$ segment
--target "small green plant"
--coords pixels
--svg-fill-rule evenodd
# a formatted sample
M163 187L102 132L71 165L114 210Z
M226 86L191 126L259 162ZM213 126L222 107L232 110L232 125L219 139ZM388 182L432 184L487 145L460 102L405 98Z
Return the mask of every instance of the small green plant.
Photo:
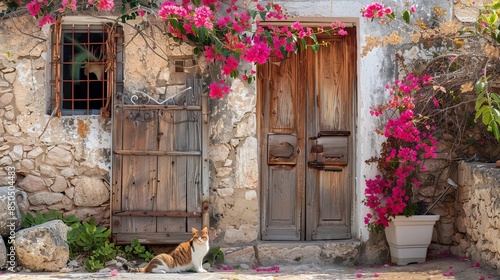
M106 241L103 246L100 247L93 250L89 258L85 263L86 269L92 272L97 270L103 268L105 263L116 258L116 256L122 253L120 246L117 246L113 243Z
M85 265L86 269L92 272L94 272L100 269L104 268L104 262L103 262L96 257L92 255L85 261Z
M143 259L146 261L150 261L155 255L147 250L146 250L145 246L141 245L137 239L134 239L131 244L126 246L124 251L127 258L138 258Z
M74 257L75 256L82 252L90 252L96 249L104 246L110 236L111 230L103 226L97 226L95 223L95 218L91 217L88 222L84 221L80 223L76 223L72 225L72 229L68 232L67 239L71 254L70 255Z
M27 228L45 223L49 221L56 220L62 220L66 225L71 226L76 223L80 222L76 216L72 215L65 218L63 217L62 213L54 210L49 210L46 214L39 211L36 212L34 216L29 213L24 213L22 210L21 212L22 228Z
M207 254L204 259L204 263L208 263L207 262L212 266L216 263L224 264L225 262L225 258L224 253L220 248L220 246L215 246L217 247L212 247Z
M475 88L478 95L476 99L475 107L476 113L474 120L475 122L479 118L481 118L482 123L487 127L488 131L492 132L497 142L500 142L500 95L490 91L489 85L486 77L482 77L477 83Z

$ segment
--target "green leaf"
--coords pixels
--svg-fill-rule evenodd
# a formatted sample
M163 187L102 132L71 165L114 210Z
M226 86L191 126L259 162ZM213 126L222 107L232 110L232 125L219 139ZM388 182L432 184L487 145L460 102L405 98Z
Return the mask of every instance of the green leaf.
M395 15L393 11L391 14L386 14L387 17L391 19L395 19Z
M318 51L320 46L318 45L320 44L315 44L311 47L313 51L313 52L317 52Z
M488 23L491 25L496 24L497 20L498 20L498 16L497 13L491 13L488 19Z
M410 22L410 13L408 11L404 11L402 14L404 22L405 21L408 25Z
M500 8L500 1L494 1L492 5L491 4L491 9L495 10L499 10Z
M485 102L487 103L488 99L483 95L483 96L479 97L476 99L475 110L478 111L479 111L481 107L482 107Z
M262 21L265 21L266 19L267 12L263 11L261 11L260 13L259 11L260 18L261 16Z
M255 19L257 15L257 11L255 10L250 10L250 12L249 12L252 19Z
M493 133L497 141L500 142L500 134L499 127L497 122L493 122L490 124L491 130Z

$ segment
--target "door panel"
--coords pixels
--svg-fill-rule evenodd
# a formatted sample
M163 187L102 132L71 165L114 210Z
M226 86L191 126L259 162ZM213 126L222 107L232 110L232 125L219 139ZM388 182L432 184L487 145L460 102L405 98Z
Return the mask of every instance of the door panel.
M258 102L260 110L259 121L262 197L261 239L266 240L321 240L350 238L352 187L351 170L354 160L352 151L354 119L355 75L356 57L355 30L351 29L348 36L339 36L319 38L319 40L329 43L314 54L310 49L292 55L284 60L273 59L259 68L258 91Z
M264 240L301 240L301 220L303 190L299 188L297 182L303 180L304 176L303 164L305 159L297 156L300 151L297 147L303 146L303 141L304 126L297 120L305 108L299 105L302 99L299 94L299 88L296 82L298 78L296 69L300 66L299 55L291 55L287 60L272 58L260 74L262 78L259 84L263 93L262 97L266 99L263 114L268 121L264 124L262 137L266 139L263 147L264 151L261 155L262 160L268 168L262 170L261 177L264 182L263 192L267 198L262 211L262 222L264 226L261 233Z
M202 95L202 81L197 79L194 83L191 79L186 86L191 89L185 92L183 96L178 96L179 105L131 104L129 100L115 100L113 120L113 176L112 199L112 236L116 243L129 243L136 237L143 243L163 244L168 243L178 243L187 239L192 235L191 227L199 229L208 225L208 161L206 157L208 126L207 94Z

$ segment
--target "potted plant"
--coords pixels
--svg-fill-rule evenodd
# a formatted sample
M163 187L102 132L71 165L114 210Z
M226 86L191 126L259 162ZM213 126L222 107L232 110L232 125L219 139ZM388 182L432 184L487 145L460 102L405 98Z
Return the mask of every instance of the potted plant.
M435 157L437 141L432 136L433 127L427 118L415 112L416 106L420 101L427 104L427 100L419 100L419 91L422 87L431 86L432 78L428 76L417 77L409 73L404 79L395 81L392 85L386 87L390 94L390 99L385 103L371 110L373 116L386 116L385 127L381 130L377 129L377 133L386 138L381 145L380 155L369 159L367 163L376 165L381 173L374 178L366 180L365 199L363 203L371 209L371 213L366 215L365 222L372 231L378 232L384 230L390 247L392 261L400 265L415 262L425 261L427 250L430 243L434 224L439 219L439 215L417 215L425 212L425 205L413 199L413 189L420 185L416 174L427 170L422 161Z

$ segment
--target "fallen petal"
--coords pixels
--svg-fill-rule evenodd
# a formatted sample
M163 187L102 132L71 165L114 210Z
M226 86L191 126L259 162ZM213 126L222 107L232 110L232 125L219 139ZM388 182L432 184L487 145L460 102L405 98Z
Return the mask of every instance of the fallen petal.
M357 278L361 278L362 276L363 275L359 273L357 274L356 275Z

